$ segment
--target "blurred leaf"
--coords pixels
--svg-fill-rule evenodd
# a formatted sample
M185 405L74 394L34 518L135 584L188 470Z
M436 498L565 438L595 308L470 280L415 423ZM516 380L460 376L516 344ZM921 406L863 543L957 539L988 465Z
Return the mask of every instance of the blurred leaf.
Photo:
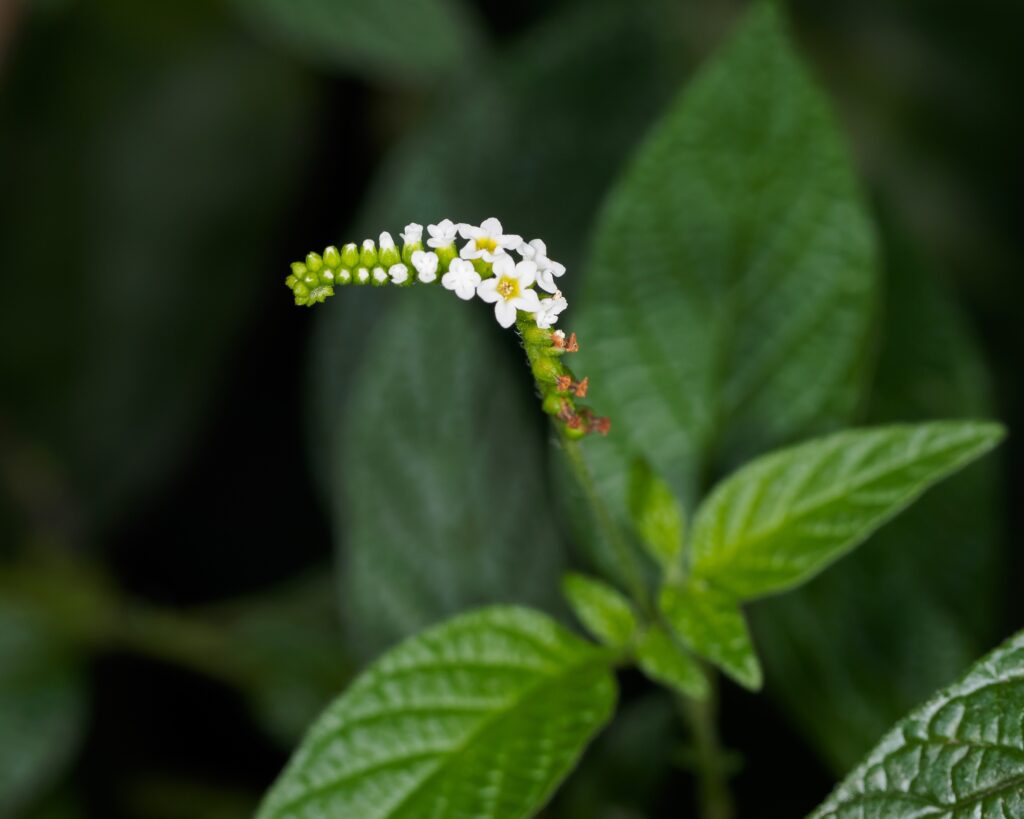
M0 178L6 193L0 206L0 268L11 272L0 308L0 376L5 384L0 412L14 436L45 445L68 470L71 487L87 508L87 526L104 522L161 478L185 454L211 394L217 389L235 338L258 294L278 280L263 276L260 267L294 182L311 97L301 76L218 28L196 4L162 7L159 14L132 5L82 4L27 39L11 69L0 110Z
M996 462L988 457L933 489L839 565L796 592L754 607L755 631L768 668L771 688L837 771L846 771L896 719L939 687L949 683L991 639L998 614L1000 542L997 532ZM887 250L888 292L884 341L869 412L874 420L985 416L990 414L989 386L982 361L955 307L931 271L909 248L891 235Z
M659 595L659 606L673 632L696 653L716 665L739 684L751 690L758 690L762 684L763 676L739 601L730 594L699 580L665 586Z
M650 466L644 459L637 459L631 469L628 491L628 501L631 520L644 546L665 572L670 574L678 570L685 529L684 512L679 502L665 482L651 470Z
M860 396L877 271L873 235L842 143L824 99L792 51L774 4L759 3L720 53L709 62L663 117L608 199L595 232L580 317L581 371L590 375L592 404L613 418L613 433L605 440L588 442L587 451L607 497L622 515L631 458L642 454L689 505L718 472L761 450L847 419Z
M653 626L647 630L639 642L636 651L637 662L642 671L651 679L664 685L684 696L690 697L700 700L706 699L709 693L708 681L699 663L679 646L668 632L659 626Z
M1024 633L1019 633L979 662L961 680L936 695L896 725L812 816L818 819L883 819L896 816L941 816L957 819L972 817L1010 817L1024 814L1024 684Z
M349 409L344 450L337 474L344 487L342 598L354 642L363 653L373 653L423 626L472 606L493 602L553 604L564 557L548 506L539 446L530 422L532 395L514 381L494 341L463 303L444 290L389 293L399 302L368 345Z
M611 646L624 646L632 640L637 630L636 616L628 599L611 586L599 580L575 573L570 573L563 580L563 591L578 619L591 634L602 642Z
M241 15L249 18L267 37L283 41L300 57L354 72L423 83L462 64L479 49L480 33L465 3L460 0L235 0L233 5Z
M329 573L318 573L263 596L231 603L214 618L224 623L226 636L233 656L244 671L245 689L252 707L266 728L284 747L291 748L301 737L310 723L337 694L351 675L352 669L337 613L335 586Z
M85 700L82 680L76 663L63 646L27 611L0 599L0 816L15 816L62 776L80 742L85 714Z
M928 487L985 454L1004 437L1001 425L967 421L941 421L844 431L775 452L755 460L718 485L697 511L688 556L692 575L747 600L783 591L805 582L868 537L876 529L916 500Z
M399 817L455 815L509 819L533 814L574 766L588 741L609 720L616 701L616 685L604 652L572 635L543 615L526 609L497 607L462 615L410 639L388 653L355 681L314 726L265 801L257 819L308 815Z

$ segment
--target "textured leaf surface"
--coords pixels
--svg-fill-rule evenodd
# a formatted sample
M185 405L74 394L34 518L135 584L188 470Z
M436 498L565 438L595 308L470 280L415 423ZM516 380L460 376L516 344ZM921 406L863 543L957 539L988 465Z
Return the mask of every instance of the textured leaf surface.
M844 149L824 99L794 55L773 3L756 4L736 34L672 105L609 198L594 239L580 313L582 371L590 373L593 403L615 419L615 434L587 447L610 499L621 500L632 454L642 454L687 502L700 493L700 481L752 454L848 417L860 392L876 282L874 237Z
M887 819L891 817L940 817L946 819L1002 819L1024 815L1024 633L1019 634L979 662L960 681L942 691L895 726L813 815L817 819Z
M466 5L456 0L236 0L235 6L270 36L289 44L300 56L356 72L423 82L458 66L477 46L478 33L467 12Z
M603 642L615 646L624 646L634 637L637 627L637 620L630 602L618 591L603 581L573 573L563 579L563 591L577 617L590 633Z
M677 644L670 634L660 627L656 626L647 630L641 639L636 650L636 660L642 671L651 679L664 685L684 695L698 699L705 699L709 692L708 681L699 664Z
M85 712L84 691L78 670L47 631L33 619L0 600L0 816L17 816L44 789L60 777L79 744Z
M578 639L541 614L523 609L497 607L466 614L406 641L375 664L319 719L264 803L257 819L303 819L316 816L357 816L361 819L438 816L510 819L532 815L574 765L587 742L610 718L617 693L604 651Z
M634 463L631 471L628 498L631 518L635 529L648 552L666 572L671 574L678 566L683 543L685 525L683 509L667 484L653 472L647 462L641 459Z
M719 667L737 682L754 691L762 685L762 672L752 644L749 631L738 601L732 596L698 580L681 585L670 585L663 588L659 598L659 605L673 631L695 652Z
M838 774L849 770L894 722L937 689L952 682L996 638L1002 545L997 529L999 493L995 485L996 458L986 458L936 486L835 567L802 588L756 605L751 612L757 645L764 659L769 686ZM886 263L888 285L883 345L869 412L875 422L935 417L983 417L992 414L989 385L981 357L952 301L930 268L890 234Z
M991 449L1002 437L1002 428L995 424L953 421L849 431L818 439L759 458L719 485L697 512L689 557L694 576L708 580L746 600L786 589L808 579L871 534L876 528L903 509L932 484Z
M541 448L530 420L537 413L528 384L516 382L508 365L515 348L506 355L465 303L440 290L388 293L400 301L375 332L353 394L339 480L344 485L342 597L353 639L362 651L370 654L433 622L475 605L501 601L555 605L564 554L547 504Z

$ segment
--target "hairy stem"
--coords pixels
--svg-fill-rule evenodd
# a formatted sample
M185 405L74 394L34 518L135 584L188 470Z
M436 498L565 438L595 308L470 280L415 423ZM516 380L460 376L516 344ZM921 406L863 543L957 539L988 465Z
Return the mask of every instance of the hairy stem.
M735 813L729 789L725 755L719 738L717 726L717 684L714 672L709 672L711 691L706 701L699 701L689 698L680 698L680 710L689 727L694 745L696 771L698 778L698 793L699 815L702 819L733 819Z

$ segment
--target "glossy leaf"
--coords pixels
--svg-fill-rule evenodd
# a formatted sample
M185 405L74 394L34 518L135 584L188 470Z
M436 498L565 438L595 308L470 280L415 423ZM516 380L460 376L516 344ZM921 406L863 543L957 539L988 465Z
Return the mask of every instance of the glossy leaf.
M999 498L996 458L985 458L936 486L836 566L794 592L757 604L751 612L756 640L765 663L769 688L837 773L846 772L902 714L951 681L994 640L1001 603L999 575L1005 549L998 534ZM889 231L886 264L887 292L883 343L869 410L873 421L938 417L983 417L991 414L990 386L980 354L949 294L944 292L934 270Z
M646 461L639 459L634 463L631 471L628 496L630 513L633 525L648 552L668 574L675 572L679 567L685 529L684 513L680 503L666 483L653 472Z
M950 421L846 431L760 457L717 486L696 514L689 558L693 576L712 582L742 599L751 599L790 588L808 579L855 546L908 505L934 483L987 452L1003 437L1002 427L991 423Z
M455 68L476 50L479 35L464 3L459 0L237 0L234 6L268 36L288 44L301 57L354 72L421 83Z
M676 643L672 636L659 626L653 626L644 633L636 648L636 660L639 667L649 678L670 688L683 695L698 699L705 699L709 692L708 680L698 662Z
M533 815L577 761L589 739L610 719L617 693L606 653L574 636L543 615L524 609L498 607L465 614L408 640L373 664L317 721L263 804L257 819L293 819L314 815L374 817L471 816L483 819L511 819Z
M563 591L577 617L590 633L603 642L612 646L624 646L632 640L637 630L636 616L628 599L611 586L602 581L572 572L563 579Z
M701 494L703 481L753 454L848 419L861 392L876 286L875 240L847 156L825 100L795 55L774 2L755 4L737 32L673 103L610 195L595 232L577 329L588 343L580 351L581 370L590 374L593 403L613 418L615 434L587 448L610 501L621 504L628 465L635 454L643 455L687 503Z
M367 346L350 407L339 480L344 485L341 594L352 638L363 654L371 654L426 625L473 606L499 601L554 605L564 557L547 500L540 449L530 417L537 412L529 386L515 382L510 364L515 348L503 352L481 317L445 290L389 293L399 301Z
M699 581L691 581L684 584L668 585L662 589L659 599L659 606L673 632L696 653L716 665L737 682L753 691L760 688L763 677L746 622L737 599L725 592Z
M58 780L70 762L80 742L85 714L84 686L76 663L66 650L36 618L0 599L0 816L17 816L44 790Z
M1024 704L1024 633L1019 634L980 661L963 678L935 696L896 725L858 767L842 783L813 815L813 819L885 819L889 817L942 817L946 819L963 819L1015 817L1024 814Z

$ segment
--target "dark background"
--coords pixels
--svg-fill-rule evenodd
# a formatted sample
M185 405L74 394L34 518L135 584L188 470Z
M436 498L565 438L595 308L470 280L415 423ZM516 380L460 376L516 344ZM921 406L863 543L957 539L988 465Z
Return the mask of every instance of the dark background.
M326 56L239 3L0 0L0 470L0 549L9 593L51 613L85 688L76 742L14 805L12 816L245 817L286 759L290 745L251 708L262 670L292 661L266 648L262 629L236 628L261 596L293 579L313 585L297 595L315 611L299 623L311 655L337 650L337 658L311 660L323 696L340 689L352 669L331 604L332 524L316 474L317 442L308 429L314 312L295 308L282 282L290 261L326 244L354 240L371 190L390 157L464 90L460 76L499 71L531 33L572 10L572 2L481 2L471 8L483 37L473 54L426 75ZM1009 545L1005 587L979 595L978 605L1000 607L998 638L1024 623L1018 543L1024 522L1021 377L1024 354L1019 204L1021 176L1020 6L1006 2L807 2L789 4L800 48L834 101L873 200L931 261L976 335L993 384L996 414L1011 430L999 458L1000 538ZM741 815L800 816L825 796L835 777L773 701L725 688L723 738L744 757L735 785ZM538 120L560 140L597 141L591 123L630 118L590 182L598 195L669 97L727 30L743 3L691 3L646 6L638 15L678 29L677 50L632 109L609 108L578 124L570 117ZM672 751L645 683L626 675L626 707L656 725L632 747L627 736L603 758L595 755L551 815L591 815L585 790L611 763L614 798L640 815L678 815L690 806L692 780L682 767L648 783L639 751L659 742ZM124 626L123 601L226 629L192 632L167 650L153 649ZM580 75L599 108L603 83L621 76L616 46ZM226 665L215 658L222 651L246 658ZM315 714L318 695L294 712ZM416 25L398 15L385 26Z

